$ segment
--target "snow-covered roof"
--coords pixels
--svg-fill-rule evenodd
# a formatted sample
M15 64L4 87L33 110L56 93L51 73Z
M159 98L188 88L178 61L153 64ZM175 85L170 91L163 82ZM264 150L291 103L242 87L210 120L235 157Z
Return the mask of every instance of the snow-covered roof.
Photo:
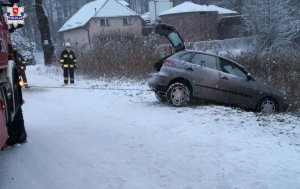
M125 0L119 0L120 3L126 6L130 6L129 5Z
M208 5L209 9L216 11L220 14L238 14L238 12L233 10L228 9L216 6L217 5Z
M116 0L108 0L101 9L97 11L96 17L114 17L127 16L131 16L138 15L138 13L137 13L131 9Z
M59 32L61 32L73 29L84 26L91 18L96 17L112 17L131 16L138 15L137 13L129 8L121 2L117 0L96 0L85 5L70 18L59 30Z
M150 20L150 14L151 13L147 12L143 14L142 13L141 17L143 20L148 21Z
M210 12L212 11L217 12L220 14L237 14L237 12L235 11L220 7L213 5L201 5L193 3L189 1L187 1L183 3L168 10L161 13L160 16L165 15L181 13L194 12Z

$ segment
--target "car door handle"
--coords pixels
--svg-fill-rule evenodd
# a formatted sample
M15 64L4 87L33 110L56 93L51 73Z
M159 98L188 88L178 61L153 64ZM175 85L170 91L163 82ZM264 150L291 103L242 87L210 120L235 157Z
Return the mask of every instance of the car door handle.
M185 69L189 71L194 71L194 68L190 67L186 67Z
M229 80L228 79L226 76L222 76L221 79L225 80Z

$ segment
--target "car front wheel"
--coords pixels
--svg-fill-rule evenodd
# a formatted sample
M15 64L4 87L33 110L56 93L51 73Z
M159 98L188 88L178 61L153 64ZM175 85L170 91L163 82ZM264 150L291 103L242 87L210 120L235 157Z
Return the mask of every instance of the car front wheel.
M263 113L270 114L275 113L278 109L278 107L275 101L275 100L268 98L264 98L266 99L261 100L258 105L257 107L257 111Z
M191 96L190 90L185 84L181 83L175 83L171 85L170 85L167 91L167 99L170 104L174 106L181 107L179 106L184 106L188 104L190 100L190 94Z

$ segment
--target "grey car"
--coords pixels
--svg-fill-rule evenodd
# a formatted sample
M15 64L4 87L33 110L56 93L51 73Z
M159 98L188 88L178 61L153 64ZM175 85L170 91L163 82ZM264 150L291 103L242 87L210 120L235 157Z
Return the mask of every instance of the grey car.
M185 50L184 42L179 34L174 27L164 24L160 24L155 27L155 32L168 38L174 48L176 53L165 57L155 63L155 71L148 76L148 86L154 91L157 98L163 102L168 102L175 106L184 106L188 104L192 98L197 98L224 104L228 104L266 113L278 112L287 110L288 106L285 95L281 92L253 78L242 66L235 62L226 58L198 51Z

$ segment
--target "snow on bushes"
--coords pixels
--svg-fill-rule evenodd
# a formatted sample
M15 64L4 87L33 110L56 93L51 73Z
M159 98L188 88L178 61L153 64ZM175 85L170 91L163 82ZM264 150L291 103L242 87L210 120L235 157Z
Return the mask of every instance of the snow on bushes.
M12 41L16 46L18 50L23 56L28 63L29 64L34 64L36 63L34 58L34 54L36 51L36 44L32 41L30 40L26 37L22 36L20 32L14 32L12 35Z

